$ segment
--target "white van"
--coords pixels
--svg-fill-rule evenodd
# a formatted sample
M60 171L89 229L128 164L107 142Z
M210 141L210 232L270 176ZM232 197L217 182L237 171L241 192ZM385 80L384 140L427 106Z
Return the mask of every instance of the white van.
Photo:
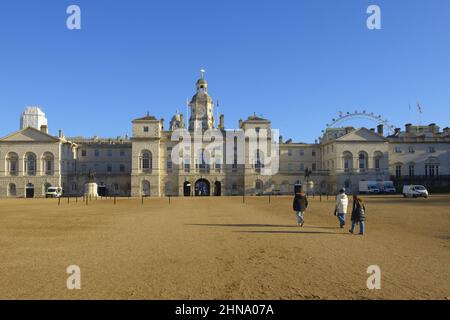
M359 193L364 194L378 194L380 193L380 189L376 181L359 181Z
M403 195L406 199L406 197L410 197L414 198L421 197L428 198L429 194L427 190L424 186L420 185L406 185L404 186L403 187Z
M63 191L61 187L49 187L47 190L46 194L46 198L58 198L62 196Z
M396 193L396 189L393 182L391 181L382 181L381 184L381 188L382 192L388 194L392 194Z

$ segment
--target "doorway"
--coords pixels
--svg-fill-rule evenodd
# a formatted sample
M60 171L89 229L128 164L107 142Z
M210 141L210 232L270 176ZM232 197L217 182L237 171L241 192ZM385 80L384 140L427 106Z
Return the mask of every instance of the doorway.
M34 189L34 185L32 183L28 183L26 186L26 198L34 198L35 191Z
M221 196L221 182L217 181L215 182L215 186L214 195L217 196Z
M210 196L210 184L208 180L204 179L199 179L195 184L195 196L201 196L199 197L206 196Z
M102 183L99 186L98 184L98 188L97 192L98 196L102 197L106 197L108 195L108 191L106 187L107 186Z
M183 186L183 195L186 197L190 197L191 195L191 183L187 181L186 181Z

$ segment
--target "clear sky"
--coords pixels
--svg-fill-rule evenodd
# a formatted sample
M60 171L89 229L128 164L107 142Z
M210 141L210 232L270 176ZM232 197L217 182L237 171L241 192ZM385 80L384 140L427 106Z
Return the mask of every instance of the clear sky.
M185 111L185 100L192 97L201 67L205 69L210 93L214 99L219 99L227 128L236 128L238 120L256 112L272 121L273 127L280 128L283 137L313 143L327 123L341 111L365 110L380 114L396 126L419 121L414 107L419 101L423 108L421 124L435 122L443 128L450 125L450 1L446 0L291 0L213 0L203 1L175 0L154 1L134 0L2 0L0 4L0 137L18 129L20 115L26 105L39 105L47 115L51 134L56 134L60 127L68 137L77 135L113 137L131 132L131 120L149 113L166 119L165 127L176 110ZM66 9L71 4L80 5L82 12L82 30L68 30L66 26ZM380 5L382 15L382 30L370 30L366 28L367 8L371 4Z

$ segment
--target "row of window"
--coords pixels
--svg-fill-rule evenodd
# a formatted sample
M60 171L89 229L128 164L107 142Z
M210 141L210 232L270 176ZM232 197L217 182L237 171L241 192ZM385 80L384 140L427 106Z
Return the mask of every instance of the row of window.
M440 166L436 164L428 164L423 168L425 169L424 174L425 172L425 176L432 177L439 176L439 170ZM399 164L395 166L395 176L398 178L402 177L404 172L403 171L403 165ZM416 165L412 164L411 164L407 166L408 170L408 176L413 178L416 174Z
M293 149L288 149L287 152L288 156L293 156L294 154ZM304 149L300 149L299 152L299 156L305 156L305 151ZM311 154L314 158L316 155L316 151L314 150L313 151L312 149Z
M37 171L37 159L36 154L30 153L25 156L23 164L24 171L26 175L32 176L36 175ZM13 176L18 175L19 171L19 158L16 153L12 153L7 156L7 169L8 174ZM53 175L54 163L54 158L52 154L48 153L43 155L42 161L43 174L47 175Z
M431 146L427 148L427 152L430 153L435 153L436 151L435 147L433 146ZM409 146L407 149L408 153L415 153L416 150L415 149L413 146ZM401 147L398 146L394 148L394 152L397 153L402 153L403 151Z
M348 172L352 170L353 170L353 155L349 152L344 152L343 157L343 165L344 171ZM369 168L368 161L368 154L365 152L360 152L358 156L358 166L357 166L360 171L363 171ZM380 152L375 152L374 155L374 169L377 170L381 170L381 166L383 157L383 154ZM332 164L332 169L334 169L334 164Z
M113 156L113 150L111 149L109 149L105 151L106 156L111 157ZM95 157L99 157L101 153L99 149L95 149L94 151L94 155ZM82 151L81 149L81 155L82 157L86 157L87 155L87 150L83 149ZM125 150L119 150L119 155L122 157L124 157L126 153L125 154Z
M110 173L113 172L113 165L111 164L106 164L103 168L106 170L104 171ZM87 173L88 169L88 167L86 164L82 164L81 167L81 173L83 174ZM124 164L120 164L118 168L119 170L119 172L123 173L126 171L126 167ZM101 170L100 165L96 164L95 163L93 170L95 171L93 172L98 172Z
M294 165L292 163L288 163L287 170L290 172L297 171L294 169ZM301 163L299 167L299 171L302 172L303 172L307 169L303 163ZM312 163L311 168L312 171L316 171L317 170L317 166L316 163Z

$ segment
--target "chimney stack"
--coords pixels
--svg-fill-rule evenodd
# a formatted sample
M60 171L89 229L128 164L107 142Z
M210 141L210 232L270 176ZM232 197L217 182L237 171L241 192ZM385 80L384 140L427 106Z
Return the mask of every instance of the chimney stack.
M448 127L447 127L443 129L443 132L448 135L450 134L450 128Z
M61 129L59 129L59 133L58 136L59 138L63 138L63 134Z
M406 133L410 133L411 131L412 124L409 123L405 125L405 129Z
M400 128L396 128L394 129L395 135L396 135L400 134L401 130Z
M371 128L370 130L371 132L375 132L375 128Z
M377 133L382 136L384 135L384 130L383 132L384 126L381 124L380 123L377 127Z
M223 130L224 128L224 115L222 114L221 113L220 118L219 129Z
M48 134L48 126L46 125L41 125L40 130L42 132Z

